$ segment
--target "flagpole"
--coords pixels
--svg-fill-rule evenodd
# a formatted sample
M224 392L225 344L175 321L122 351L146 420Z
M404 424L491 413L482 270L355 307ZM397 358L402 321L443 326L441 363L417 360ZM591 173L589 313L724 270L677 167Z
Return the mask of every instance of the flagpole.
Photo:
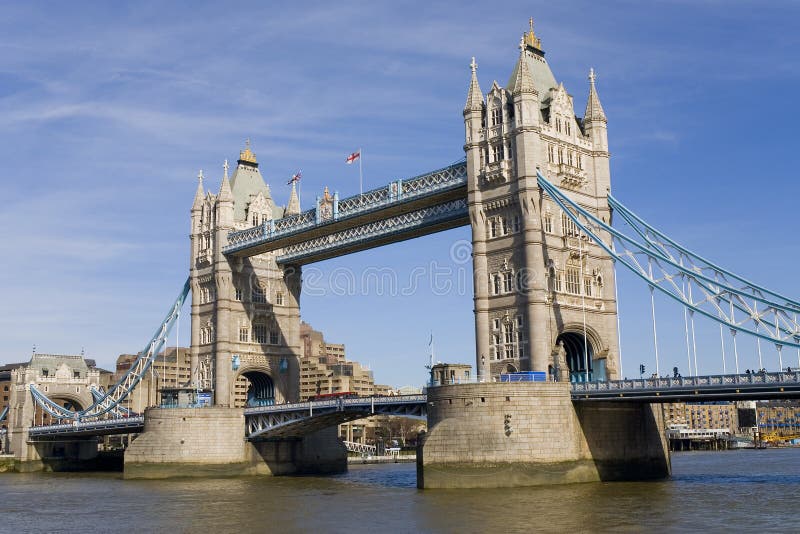
M363 179L362 168L363 152L361 147L359 147L359 174L360 196L361 202L363 205Z

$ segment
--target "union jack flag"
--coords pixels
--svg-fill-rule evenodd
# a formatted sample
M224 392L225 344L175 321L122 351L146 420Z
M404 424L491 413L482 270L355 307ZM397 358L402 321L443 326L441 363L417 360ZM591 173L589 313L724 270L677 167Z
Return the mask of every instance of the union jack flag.
M301 178L301 171L298 171L297 173L293 175L289 181L288 180L287 185L290 185L294 183L299 181Z

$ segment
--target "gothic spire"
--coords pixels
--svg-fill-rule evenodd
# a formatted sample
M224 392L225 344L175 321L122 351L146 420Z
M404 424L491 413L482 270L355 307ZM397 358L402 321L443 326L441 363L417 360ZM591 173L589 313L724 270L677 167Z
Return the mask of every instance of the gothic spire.
M590 82L590 89L584 118L584 122L597 121L607 122L607 120L595 87L595 81L596 77L593 68L591 68L588 78Z
M296 215L300 213L300 206L299 197L297 193L296 186L296 182L292 180L292 188L290 196L284 215L287 216L292 215Z
M511 86L513 95L525 93L531 94L536 92L533 80L527 65L527 61L525 55L525 36L524 33L519 43L520 53L518 62L514 70Z
M204 196L203 179L203 172L201 168L198 175L198 183L194 199L192 209L199 209L202 205L203 200Z
M228 177L227 166L227 160L224 166L224 174L220 188L218 196L218 202L232 202L233 199L230 182Z
M484 105L482 92L479 85L476 72L477 70L477 64L475 61L475 57L473 57L470 65L471 69L471 79L464 111L480 111Z

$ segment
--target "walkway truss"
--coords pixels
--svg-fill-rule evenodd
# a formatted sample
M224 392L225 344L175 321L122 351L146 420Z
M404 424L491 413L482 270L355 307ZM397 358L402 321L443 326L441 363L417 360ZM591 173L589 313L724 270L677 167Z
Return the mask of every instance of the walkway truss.
M398 416L419 419L426 419L426 394L379 397L362 397L346 399L335 399L251 408L245 410L247 437L250 441L261 441L273 438L299 438L325 428L375 415Z
M631 230L627 232L614 228L565 195L542 175L538 173L538 183L542 189L581 230L580 239L590 239L611 255L615 262L623 265L647 283L652 293L656 289L686 307L690 314L698 313L728 328L734 337L740 332L774 343L778 351L781 370L783 366L781 350L785 345L800 349L800 326L798 322L800 303L749 281L711 262L687 249L650 225L609 194L608 201L614 215L621 217Z
M128 371L108 392L97 390L92 391L94 401L92 405L82 411L74 411L63 407L51 400L33 385L29 386L34 401L47 413L53 418L59 420L71 420L77 422L97 421L102 418L125 418L133 414L121 404L135 388L151 367L166 342L172 328L179 318L180 311L190 290L188 278L180 293L174 302L165 318L145 348L140 352Z
M266 222L258 226L230 233L223 254L235 257L247 257L267 252L277 252L276 261L280 264L302 265L469 224L467 201L467 174L465 162L458 163L409 179L392 181L388 185L341 200L335 194L327 205L318 198L317 207L297 215Z

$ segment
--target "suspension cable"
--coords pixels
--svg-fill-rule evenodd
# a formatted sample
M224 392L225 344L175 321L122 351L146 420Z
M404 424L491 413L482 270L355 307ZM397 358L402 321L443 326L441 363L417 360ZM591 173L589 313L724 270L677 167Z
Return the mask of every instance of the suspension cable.
M585 382L589 383L589 370L588 351L586 325L585 291L585 286L582 251L582 247L583 233L579 231L578 235L579 253L580 275L579 289L581 293L581 301L583 320L583 333L585 377Z
M654 346L655 353L656 371L656 375L660 377L658 348L656 318L654 299L654 287L651 282L651 285L649 286L651 299L651 308L653 328ZM650 263L650 276L652 281L652 266Z
M719 324L720 335L721 347L722 360L723 370L723 374L727 374L726 369L725 345L724 340L723 328L722 324Z

